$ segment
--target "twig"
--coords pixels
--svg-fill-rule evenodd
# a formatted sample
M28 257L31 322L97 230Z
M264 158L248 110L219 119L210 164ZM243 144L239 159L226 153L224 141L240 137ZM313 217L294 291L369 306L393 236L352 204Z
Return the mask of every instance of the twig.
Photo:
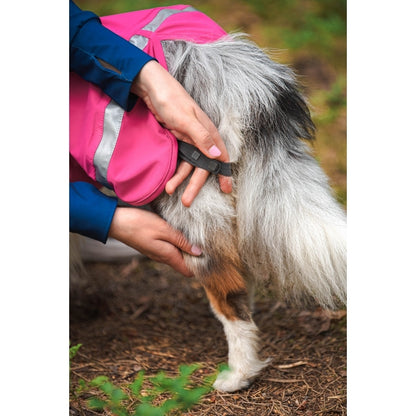
M71 369L71 372L78 377L84 380L85 381L89 381L88 379L80 374L76 371Z
M133 321L134 320L139 317L142 313L149 309L150 305L150 303L146 303L137 309L130 317Z
M306 365L310 366L315 367L315 364L312 364L308 362L304 361L299 361L291 364L279 365L276 367L279 369L288 369L304 365Z
M176 358L173 354L161 352L162 351L149 351L145 348L143 348L137 347L137 348L139 351L149 353L149 354L154 355L171 358Z
M283 379L269 378L264 380L273 382L282 383L296 383L300 382L304 383L304 380L298 379Z

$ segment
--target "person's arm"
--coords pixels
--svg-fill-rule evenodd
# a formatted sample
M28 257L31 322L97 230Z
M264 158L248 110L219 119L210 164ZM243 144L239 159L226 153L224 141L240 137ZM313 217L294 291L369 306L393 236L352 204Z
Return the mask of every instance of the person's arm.
M101 192L92 184L85 182L71 182L70 187L70 231L86 236L105 243L110 236L126 244L152 259L169 265L177 271L188 277L193 276L185 264L182 251L194 256L201 256L201 251L196 245L191 245L181 232L173 228L164 220L154 213L134 207L117 207L117 198L107 196Z
M94 13L81 11L71 0L70 33L71 51L71 68L86 79L97 84L120 105L125 109L131 109L138 95L142 99L161 124L168 129L179 139L194 145L207 156L225 162L229 162L229 156L225 145L213 123L176 79L155 60L133 45L101 25L99 18ZM182 197L183 204L189 207L207 179L210 172L200 168L195 168L182 160L177 171L166 186L166 191L171 194L185 179L194 170L189 183ZM219 182L222 191L229 194L232 190L232 178L219 175ZM121 74L106 67L120 68ZM106 66L101 65L105 62Z
M117 198L110 197L102 193L92 184L85 182L72 182L70 185L70 231L89 237L104 243L107 241L108 235L115 211L117 207Z
M151 61L146 64L136 78L132 85L132 92L141 97L149 109L163 126L171 131L178 139L194 145L209 158L217 159L223 162L229 162L229 156L224 143L217 129L213 123L178 81L173 77L156 61ZM170 180L165 187L167 193L172 194L179 185L192 173L190 180L182 196L182 201L185 206L190 206L204 184L209 175L209 171L196 167L182 160L175 174ZM221 190L226 193L232 193L232 178L218 175Z
M100 88L124 109L128 111L132 109L138 97L130 91L134 80L145 64L155 59L102 25L98 16L92 12L82 10L70 0L70 70L76 73L84 79L95 84Z

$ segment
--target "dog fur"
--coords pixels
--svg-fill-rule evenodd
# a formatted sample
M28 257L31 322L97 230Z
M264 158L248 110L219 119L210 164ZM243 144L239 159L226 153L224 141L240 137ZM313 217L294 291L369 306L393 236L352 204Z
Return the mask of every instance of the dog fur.
M334 198L326 176L310 153L310 148L305 142L314 138L314 126L306 103L299 91L293 72L286 66L276 63L262 50L242 35L234 34L211 44L198 44L182 41L164 41L163 46L169 71L184 87L215 124L226 145L232 163L233 179L233 194L221 193L216 176L211 175L190 208L183 207L180 198L186 186L186 180L171 197L164 193L152 203L152 208L173 226L183 232L190 242L202 248L204 254L199 257L185 255L186 263L203 285L214 313L223 325L229 348L229 369L219 375L214 385L216 389L229 392L246 387L268 363L258 358L258 341L257 328L251 316L250 303L251 287L271 285L279 298L301 302L306 299L312 299L327 308L346 303L346 214Z

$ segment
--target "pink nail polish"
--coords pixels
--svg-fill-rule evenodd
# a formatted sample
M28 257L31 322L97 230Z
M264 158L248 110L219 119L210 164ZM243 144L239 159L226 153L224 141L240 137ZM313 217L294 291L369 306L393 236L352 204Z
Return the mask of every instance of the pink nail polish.
M191 251L194 255L198 256L202 254L202 251L198 246L194 245L191 247Z
M217 157L221 155L221 150L220 152L219 148L214 145L209 149L209 151L210 155L214 157Z

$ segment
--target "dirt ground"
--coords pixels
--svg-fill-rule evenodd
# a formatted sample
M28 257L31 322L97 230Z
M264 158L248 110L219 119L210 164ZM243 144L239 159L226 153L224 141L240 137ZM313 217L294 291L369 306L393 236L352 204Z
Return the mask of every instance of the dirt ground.
M123 263L90 263L86 265L87 275L71 283L70 339L72 345L83 344L72 363L71 386L77 385L79 379L90 380L99 375L107 375L118 386L132 381L139 370L144 369L147 375L154 375L163 369L168 375L176 375L180 364L202 363L195 376L203 378L207 373L213 373L219 364L227 362L227 346L221 325L212 314L203 290L195 280L183 277L168 267L142 257L136 257ZM254 317L260 331L262 358L270 357L274 360L247 390L229 394L213 392L185 415L234 415L239 416L294 415L346 415L346 311L325 312L318 308L306 310L296 309L272 299L258 295ZM88 409L85 396L70 394L70 416L88 416L101 414Z

